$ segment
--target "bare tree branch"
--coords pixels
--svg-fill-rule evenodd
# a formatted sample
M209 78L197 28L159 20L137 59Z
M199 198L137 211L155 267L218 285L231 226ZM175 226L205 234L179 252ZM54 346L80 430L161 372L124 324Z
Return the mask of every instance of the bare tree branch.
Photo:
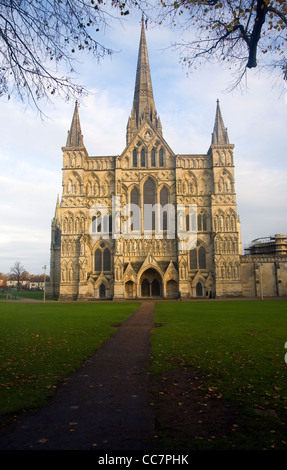
M102 44L97 38L100 32L115 18L120 19L122 15L128 14L128 4L134 4L133 0L128 0L124 2L117 0L111 0L105 3L101 0L0 0L0 96L5 95L9 98L15 96L26 102L40 111L39 100L44 99L51 101L56 95L66 99L78 97L88 92L82 86L77 84L70 76L75 70L77 51L89 51L97 60L101 60L105 55L111 55L114 51ZM65 68L65 73L61 72Z
M159 22L170 21L171 25L191 33L194 39L178 42L174 46L182 52L181 60L190 67L203 59L208 61L213 60L220 62L228 61L229 64L235 64L238 69L238 77L244 77L246 69L260 67L278 68L283 74L282 78L286 79L287 74L285 58L287 42L286 32L287 28L287 3L282 0L238 0L234 1L228 0L215 1L199 0L160 0L161 6L159 17ZM234 81L238 85L238 78Z
M26 278L27 272L21 262L18 261L14 263L14 264L11 268L11 275L17 282L17 290L19 290L21 286L21 281Z

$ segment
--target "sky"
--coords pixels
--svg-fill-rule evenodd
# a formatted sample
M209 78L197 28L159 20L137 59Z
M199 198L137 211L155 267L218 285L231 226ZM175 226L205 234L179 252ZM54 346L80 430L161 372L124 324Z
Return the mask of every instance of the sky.
M231 92L225 92L232 79L232 71L218 65L206 64L192 72L180 65L179 54L169 46L181 38L181 33L162 26L147 25L146 34L155 103L162 125L164 138L175 154L202 154L208 152L215 118L216 100L219 99L224 123L228 130L230 143L234 144L235 186L243 247L258 237L268 237L278 233L287 234L287 134L286 130L287 104L287 88L278 85L267 72L248 71L246 90L236 89ZM43 121L37 113L18 100L1 97L0 104L1 144L0 151L0 272L8 273L15 262L19 261L30 274L41 274L45 264L49 273L51 221L54 215L57 197L62 194L62 152L61 147L65 145L74 110L74 102L65 102L58 99L51 105L41 104L47 117ZM79 109L81 126L86 148L90 156L122 154L126 143L126 126L132 107L140 33L140 15L132 14L119 23L115 23L105 30L103 37L105 44L117 52L110 57L106 56L100 63L87 53L79 57L76 79L90 91L89 95L80 102Z

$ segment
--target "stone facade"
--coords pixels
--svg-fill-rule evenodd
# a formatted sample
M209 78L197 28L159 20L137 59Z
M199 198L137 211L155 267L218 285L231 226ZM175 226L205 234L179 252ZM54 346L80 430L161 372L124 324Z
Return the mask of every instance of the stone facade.
M246 255L241 257L241 269L242 291L243 296L248 297L263 297L287 296L287 256L256 256Z
M126 147L121 154L112 156L89 156L85 147L81 130L78 106L76 102L71 126L63 152L63 190L61 200L57 201L55 215L52 221L50 283L47 290L61 300L124 299L153 297L176 298L180 293L183 298L201 297L242 296L242 282L240 276L244 277L244 291L254 295L255 291L248 280L252 275L252 267L246 262L241 266L241 246L240 223L237 211L233 153L234 145L229 142L228 134L223 121L218 101L211 144L206 154L198 155L191 154L185 155L175 154L164 138L160 119L155 109L144 26L142 22L133 104L127 126ZM146 211L146 207L157 208L151 213Z
M241 257L241 268L242 294L245 296L260 297L287 296L287 237L282 234L278 234L273 237L267 237L260 239L254 240L246 250L246 254Z

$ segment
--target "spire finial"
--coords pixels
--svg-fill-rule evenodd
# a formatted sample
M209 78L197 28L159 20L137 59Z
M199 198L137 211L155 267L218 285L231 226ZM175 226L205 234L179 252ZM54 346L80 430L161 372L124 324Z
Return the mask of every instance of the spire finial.
M79 117L78 106L78 102L76 99L74 112L70 130L68 133L66 147L84 147L83 138L81 131L80 121Z
M229 140L227 130L224 126L219 103L219 99L217 99L216 114L214 127L212 135L212 144L220 145L223 144L229 144Z

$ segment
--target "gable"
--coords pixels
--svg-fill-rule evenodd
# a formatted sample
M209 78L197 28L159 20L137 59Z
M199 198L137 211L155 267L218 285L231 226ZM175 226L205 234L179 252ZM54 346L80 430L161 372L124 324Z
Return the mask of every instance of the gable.
M145 120L140 127L131 141L122 153L120 157L122 163L123 163L122 167L127 168L139 168L143 167L148 168L175 168L175 155L174 153L160 133L149 120ZM137 158L137 165L135 165L135 159ZM145 158L145 165L143 163ZM137 157L135 157L136 153Z

